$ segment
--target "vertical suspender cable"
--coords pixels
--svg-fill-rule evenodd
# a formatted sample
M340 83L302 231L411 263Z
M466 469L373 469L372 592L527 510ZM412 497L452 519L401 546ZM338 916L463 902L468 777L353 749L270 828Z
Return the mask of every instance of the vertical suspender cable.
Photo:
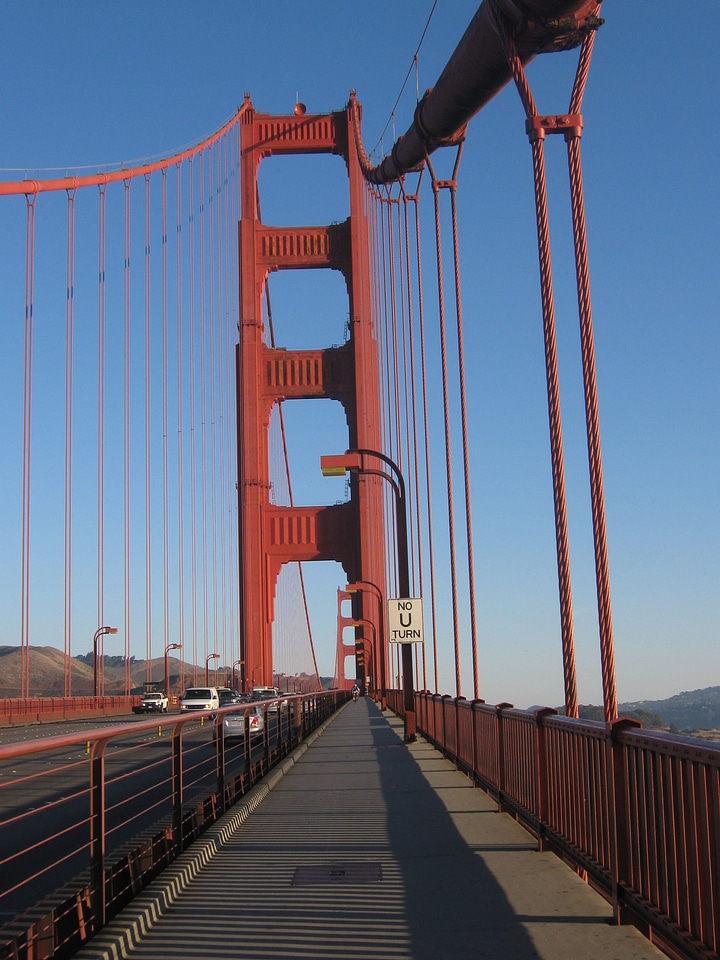
M176 304L177 378L177 471L178 525L177 532L178 554L178 642L180 646L180 669L179 688L181 692L184 688L184 663L187 657L185 649L185 590L184 533L184 456L183 433L184 426L183 407L183 298L182 187L182 164L179 160L175 165L176 203L175 225L176 247Z
M455 529L450 420L449 386L444 295L443 265L440 217L440 183L433 174L432 179L435 213L435 228L439 313L439 328L440 334L444 421L446 476L448 499L448 514L451 582L451 596L453 625L456 696L461 696L460 646L459 639L457 572L455 545Z
M131 485L130 480L131 428L130 407L131 385L131 284L131 180L127 178L124 182L124 213L123 220L124 234L123 291L123 485L124 573L124 621L125 643L125 676L126 696L130 690L130 648L132 631L131 616L131 521L130 498Z
M402 372L402 402L398 404L404 411L404 424L400 435L398 464L402 472L406 473L413 463L412 424L413 409L410 385L412 367L409 355L410 341L409 320L411 316L409 278L406 269L408 261L408 254L406 245L407 235L404 227L403 212L404 202L401 188L400 196L394 200L397 214L397 297L399 304L400 319L398 325L401 341ZM415 484L407 483L406 487L409 548L410 560L410 578L413 597L417 588L415 536L416 529L412 521L415 513ZM402 453L403 445L402 439L404 435L405 457ZM417 655L417 644L414 649Z
M64 650L65 654L64 681L64 695L69 697L71 688L72 638L72 495L73 422L74 296L75 214L75 187L67 189L66 301L65 374L65 473L64 496ZM100 663L99 673L104 682L104 656ZM105 688L102 682L99 690Z
M189 289L189 358L190 380L190 483L191 487L190 498L191 506L190 515L191 537L191 591L193 684L197 683L198 652L197 648L198 626L197 552L197 425L196 402L195 311L195 222L194 195L194 166L192 156L189 160L188 189L189 228L188 239Z
M227 330L227 305L226 300L227 278L227 212L228 208L227 139L223 137L218 146L218 208L217 212L218 262L218 378L219 394L218 398L219 502L218 512L220 573L219 593L220 597L221 632L223 637L223 647L230 668L236 656L232 644L228 653L227 590L227 562L225 522L226 478L226 430L225 405L227 392L225 375L227 350L226 334Z
M420 347L421 369L421 387L423 402L424 449L426 496L426 515L430 577L434 681L434 690L439 692L437 636L437 617L435 595L435 561L431 496L430 444L429 433L427 370L426 347L426 333L424 311L423 280L418 194L411 196L414 210L415 248L417 261Z
M531 125L530 118L537 117L537 108L514 43L502 14L492 4L490 9L528 119L527 127L532 147L540 274L551 455L560 610L566 709L567 716L578 716L570 563L564 471L564 464L553 286L544 151L544 131L541 124Z
M152 451L151 438L151 387L152 383L151 370L151 193L151 174L145 174L144 213L145 242L144 249L144 303L145 337L144 375L145 379L145 619L146 641L146 681L151 682L153 678L152 673L152 548L151 528L152 512L151 479L151 455Z
M21 602L20 692L22 698L29 697L29 616L30 594L30 542L32 411L33 387L33 326L35 206L38 193L27 193L26 198L25 300L24 388L23 413L23 459L22 492Z
M615 719L618 711L616 687L608 554L607 547L598 399L597 393L593 327L580 145L581 126L573 126L565 132L568 154L576 266L586 417L596 573L596 580L605 720L609 722ZM570 114L579 114L596 33L592 31L584 38L570 105Z
M105 452L105 332L106 310L106 183L98 184L99 191L98 256L98 397L97 456L97 624L104 625L104 540L105 478L104 474Z
M208 544L207 462L208 458L206 421L207 399L207 373L205 277L205 151L199 155L201 160L199 187L200 204L199 209L199 260L200 354L201 428L201 512L202 570L203 633L204 639L204 657L207 658L209 651Z
M464 491L466 518L466 532L472 659L474 699L480 697L478 660L474 561L474 544L472 518L469 449L469 437L467 415L464 340L462 316L462 300L460 280L459 249L457 218L457 172L462 152L462 142L458 150L453 176L448 185L451 200L454 272L456 307L457 337L462 444L463 450Z
M207 315L208 354L209 366L209 406L210 420L209 424L210 476L210 556L211 562L212 620L213 651L222 653L222 659L215 664L216 667L225 662L225 650L220 646L218 626L218 578L216 518L217 514L216 493L216 461L217 457L215 421L216 411L216 366L215 335L216 331L215 264L214 256L215 248L214 158L217 151L212 146L207 153L208 187L208 285L209 293Z
M299 579L313 665L318 690L321 689L321 685L307 600L302 562L298 561ZM294 500L291 475L283 406L282 401L278 401L278 412L285 471L288 488L289 505L294 507ZM265 299L268 318L268 328L271 347L275 347L274 323L269 289L269 285L265 283Z
M162 491L163 527L163 652L170 642L169 589L169 401L168 391L169 369L168 291L168 231L167 208L167 168L162 168L161 173L161 327L162 371L161 375L162 395L161 415L162 419Z
M424 573L422 541L422 518L420 479L420 460L418 430L418 409L416 376L417 362L417 350L414 332L414 318L412 294L412 272L411 239L409 217L409 210L411 199L406 193L402 183L403 214L408 312L408 328L410 359L410 428L412 436L412 466L415 513L419 596L424 597ZM423 642L420 653L422 670L422 689L427 689L427 661L426 646ZM419 299L421 299L420 277L418 277Z

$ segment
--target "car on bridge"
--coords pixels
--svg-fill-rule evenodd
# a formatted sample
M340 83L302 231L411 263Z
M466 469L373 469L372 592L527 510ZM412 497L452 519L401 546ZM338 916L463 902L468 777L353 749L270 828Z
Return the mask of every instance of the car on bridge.
M164 692L159 691L147 692L143 697L139 705L133 707L133 712L138 713L168 713L168 698Z
M268 707L268 712L276 713L281 705L282 695L277 687L261 686L253 687L250 698L254 701L259 701L272 700ZM287 706L287 704L282 704L282 706Z
M217 688L219 703L220 707L226 706L235 703L241 702L239 692L231 688L222 687L224 688Z
M265 728L264 708L258 704L247 710L230 711L222 717L216 716L213 726L213 740L217 740L217 725L222 720L224 731L223 737L226 742L235 739L245 739L247 728L251 739L263 733ZM246 725L246 714L250 716Z
M220 706L219 701L218 692L215 687L189 687L185 692L180 704L181 712L216 709Z

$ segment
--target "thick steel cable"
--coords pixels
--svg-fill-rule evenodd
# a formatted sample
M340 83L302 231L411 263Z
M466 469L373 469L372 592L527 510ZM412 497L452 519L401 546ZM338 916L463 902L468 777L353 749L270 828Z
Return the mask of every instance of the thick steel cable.
M461 697L461 677L457 570L452 461L449 386L443 267L440 204L440 183L433 175L432 184L434 201L436 254L441 355L441 363L447 494L448 498L448 516L451 589L456 696Z
M105 508L105 351L106 301L106 184L98 184L99 213L98 236L98 389L97 397L98 417L97 442L97 624L104 625L104 574L105 552L104 546L105 526L104 514ZM72 677L70 677L69 691L66 695L71 696Z
M75 189L86 186L120 182L124 183L137 177L145 177L168 166L199 155L223 136L230 130L238 127L243 116L250 106L250 102L247 98L233 116L215 132L194 146L157 161L142 163L129 167L123 166L117 170L88 175L36 180L0 181L0 195L15 195L36 196L42 192Z
M126 668L125 674L126 694L130 691L130 644L132 631L131 618L131 524L130 497L131 488L130 473L131 435L130 399L131 395L131 234L130 230L131 218L131 180L124 180L123 241L124 255L123 278L123 535L124 543L123 554L125 658Z
M145 587L146 676L146 681L152 682L152 542L151 529L152 507L152 491L151 484L152 470L151 455L152 449L151 426L151 333L152 329L151 298L151 174L145 174L144 209L145 246L144 251L144 309L145 331L144 379L145 383L145 563L146 570Z
M75 261L75 189L67 190L66 294L65 367L65 443L64 460L65 471L64 494L64 668L64 696L70 696L72 655L72 557L73 526L72 511L73 489L73 401L74 379L74 285ZM100 664L100 673L104 681L104 659Z
M21 551L20 695L24 698L29 696L29 618L30 596L30 550L32 421L33 379L33 329L35 242L35 215L36 193L27 193L26 198L25 290L25 329L24 352L22 496Z
M595 32L590 32L583 41L570 103L569 116L559 120L565 122L565 133L568 149L581 337L593 524L605 718L608 722L617 715L614 656L612 633L600 443L591 311L579 140L582 123L579 112L588 73ZM501 16L496 15L496 25L503 39L527 116L534 156L544 157L543 145L545 132L541 123L531 124L537 117L537 110L511 37ZM572 619L563 629L563 655L566 678L566 712L571 716L577 716L577 698L573 634L566 638L566 630L572 631ZM536 161L536 183L540 175L544 178L544 162L541 171ZM568 559L567 602L571 608ZM561 580L561 595L564 588Z
M586 226L580 145L580 130L576 127L566 132L573 225L584 387L596 574L596 580L605 720L609 722L615 719L618 711L616 685L609 568L606 527L599 415ZM585 39L582 47L577 79L571 100L571 114L579 112L588 71L595 34L591 33Z

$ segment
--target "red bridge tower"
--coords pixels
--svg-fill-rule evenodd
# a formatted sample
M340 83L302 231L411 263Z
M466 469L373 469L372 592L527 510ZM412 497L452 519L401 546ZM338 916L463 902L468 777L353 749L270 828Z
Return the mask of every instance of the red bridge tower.
M255 667L254 683L272 684L272 627L277 576L284 562L333 559L341 563L349 580L368 580L384 590L383 481L373 475L352 478L350 500L342 505L285 507L270 504L268 432L273 404L289 398L333 398L343 403L348 425L348 448L381 449L378 350L371 312L368 229L364 208L364 184L353 139L350 111L308 116L298 107L292 116L273 116L256 112L246 97L249 108L242 117L241 136L242 216L239 228L240 260L240 332L237 350L237 368L241 650L243 661L243 684ZM263 325L262 300L269 273L275 270L331 268L343 273L349 300L350 336L344 346L307 350L272 349ZM345 222L324 226L271 227L259 222L258 169L261 160L275 154L333 153L343 158L348 170L350 216ZM362 616L362 594L353 597L357 615Z

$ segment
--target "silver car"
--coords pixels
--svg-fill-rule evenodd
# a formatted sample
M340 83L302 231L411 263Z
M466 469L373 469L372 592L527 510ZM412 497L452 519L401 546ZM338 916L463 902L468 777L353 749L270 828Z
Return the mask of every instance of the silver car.
M213 732L214 740L217 734L216 724L222 719L224 727L224 737L225 741L232 739L244 739L246 730L246 712L249 717L249 730L251 738L263 733L265 724L263 707L258 705L249 709L228 712L221 717L216 717Z

